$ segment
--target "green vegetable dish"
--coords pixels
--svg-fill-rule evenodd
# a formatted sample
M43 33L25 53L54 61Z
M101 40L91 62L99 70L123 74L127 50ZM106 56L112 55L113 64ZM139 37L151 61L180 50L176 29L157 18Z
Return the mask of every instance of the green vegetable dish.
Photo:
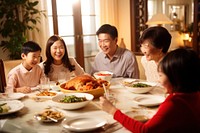
M0 104L0 113L4 113L8 112L10 108L7 104L8 103L4 103Z
M153 86L143 83L135 83L137 84L132 84L131 87L141 87L139 88L147 87L151 87Z
M62 99L59 101L65 103L69 103L82 102L88 100L84 97L78 97L74 95L70 95L72 96L66 96Z

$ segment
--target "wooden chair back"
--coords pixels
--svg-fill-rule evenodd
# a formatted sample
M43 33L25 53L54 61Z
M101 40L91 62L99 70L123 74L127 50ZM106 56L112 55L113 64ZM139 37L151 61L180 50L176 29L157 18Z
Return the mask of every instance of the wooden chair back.
M1 58L0 60L0 93L4 93L5 92L6 82L5 73L3 60Z

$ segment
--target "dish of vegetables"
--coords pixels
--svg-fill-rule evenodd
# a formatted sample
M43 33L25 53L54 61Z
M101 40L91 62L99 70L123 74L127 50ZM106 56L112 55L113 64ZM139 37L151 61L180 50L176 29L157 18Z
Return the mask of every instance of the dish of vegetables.
M149 82L132 82L134 83L126 84L124 85L127 90L131 92L139 94L144 93L146 93L152 90L156 84L157 83Z
M139 88L148 87L153 87L150 85L145 83L141 83L140 82L130 85L130 87L141 87Z
M92 94L86 93L62 93L64 94L59 94L52 98L52 101L55 106L63 109L70 110L79 109L85 107L88 103L89 105L89 102L93 100L94 96Z
M81 102L88 100L85 98L87 97L78 97L74 95L69 95L71 96L65 96L62 100L61 98L60 102L68 103Z

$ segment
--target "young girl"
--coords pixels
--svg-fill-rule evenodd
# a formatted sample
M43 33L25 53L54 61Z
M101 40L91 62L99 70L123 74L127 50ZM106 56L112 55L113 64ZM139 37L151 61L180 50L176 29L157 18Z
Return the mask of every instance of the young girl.
M46 61L43 62L44 72L47 77L49 77L51 81L58 81L59 75L64 75L65 79L65 80L69 80L71 78L69 77L81 75L85 73L82 67L78 64L74 58L70 57L68 57L68 54L65 42L64 41L62 38L56 35L52 35L48 40L46 46Z
M163 59L158 65L159 81L167 90L169 94L163 103L159 107L157 112L150 120L145 123L142 123L127 116L114 106L106 99L104 97L100 97L100 104L103 110L112 115L114 119L121 123L124 127L131 131L135 133L195 133L200 132L200 89L200 60L197 55L194 51L189 49L179 48L167 54Z

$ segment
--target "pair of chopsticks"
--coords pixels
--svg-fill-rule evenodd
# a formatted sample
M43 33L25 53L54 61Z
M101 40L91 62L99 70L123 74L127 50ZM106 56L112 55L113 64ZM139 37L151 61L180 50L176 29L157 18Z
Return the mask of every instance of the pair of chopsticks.
M104 84L103 85L102 83L105 94L106 99L110 100L109 99L109 95L107 90Z

